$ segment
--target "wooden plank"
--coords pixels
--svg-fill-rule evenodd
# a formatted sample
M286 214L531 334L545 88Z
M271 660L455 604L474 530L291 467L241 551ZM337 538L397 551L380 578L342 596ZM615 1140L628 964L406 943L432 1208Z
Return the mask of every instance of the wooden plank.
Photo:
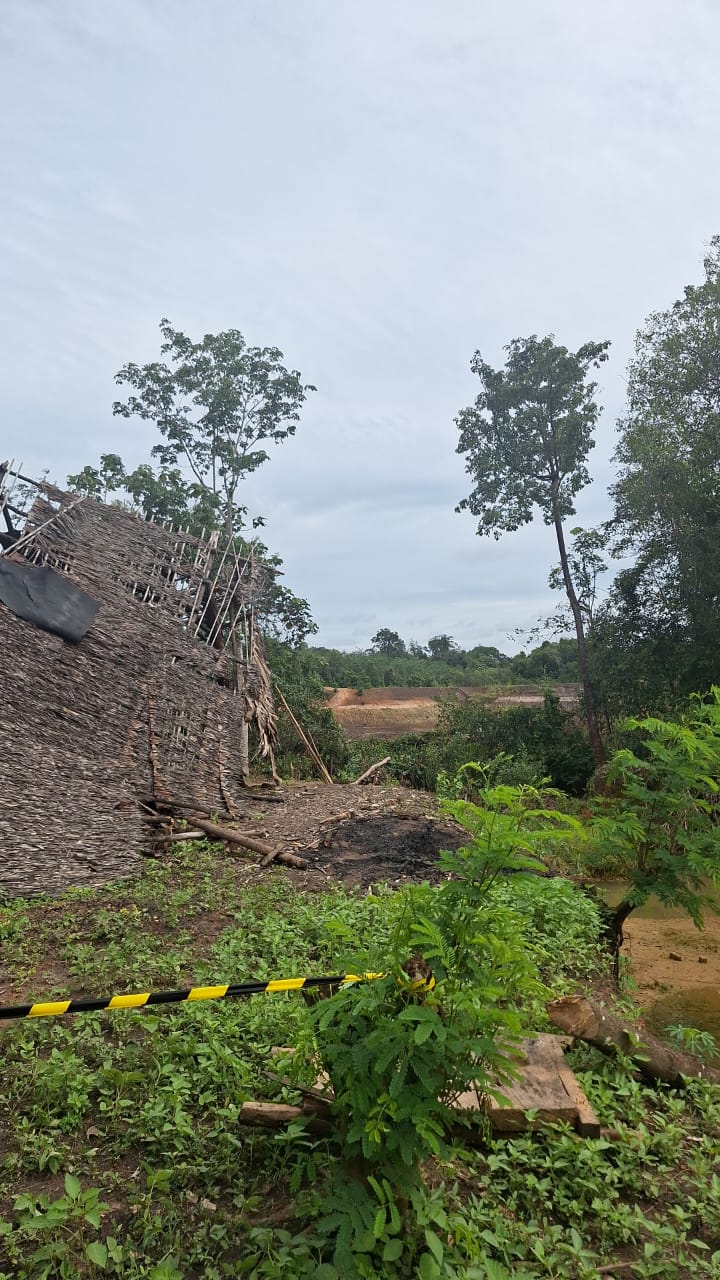
M578 1081L564 1058L563 1048L567 1043L566 1037L549 1034L541 1034L519 1041L517 1067L521 1078L506 1084L494 1080L493 1087L507 1098L506 1104L479 1092L476 1085L472 1085L457 1098L454 1109L466 1116L488 1117L493 1131L499 1134L508 1134L541 1128L555 1122L570 1123L582 1137L601 1137L601 1127ZM271 1104L245 1103L241 1122L277 1127L284 1118L291 1119L304 1110ZM320 1072L313 1089L303 1090L309 1096L304 1105L305 1114L314 1101L328 1103L334 1098L326 1072ZM292 1047L274 1047L270 1051L272 1057L283 1054L293 1055L295 1051ZM527 1114L531 1110L537 1114L530 1123Z
M483 1110L481 1097L479 1096L476 1088L473 1087L459 1095L455 1103L454 1109L461 1112L470 1111L479 1111Z
M508 1105L489 1097L487 1104L493 1127L501 1131L525 1129L558 1121L575 1122L577 1114L576 1102L568 1095L557 1070L563 1058L562 1049L551 1034L521 1041L520 1047L525 1061L519 1065L520 1078L506 1085L498 1084L496 1088L508 1098ZM529 1109L537 1112L537 1118L529 1125L525 1114Z
M579 1082L565 1060L559 1066L559 1072L562 1082L568 1093L569 1097L575 1101L577 1110L576 1129L581 1136L597 1138L601 1136L601 1126Z
M476 1089L467 1090L458 1100L457 1109L467 1111L482 1109L489 1115L493 1130L497 1132L518 1132L560 1121L574 1125L586 1136L599 1136L600 1127L578 1082L563 1057L564 1038L545 1033L534 1037L523 1039L517 1046L521 1056L518 1062L519 1079L505 1084L495 1081L493 1085L508 1101L502 1102L492 1097L479 1097ZM528 1120L527 1111L537 1112L531 1124Z

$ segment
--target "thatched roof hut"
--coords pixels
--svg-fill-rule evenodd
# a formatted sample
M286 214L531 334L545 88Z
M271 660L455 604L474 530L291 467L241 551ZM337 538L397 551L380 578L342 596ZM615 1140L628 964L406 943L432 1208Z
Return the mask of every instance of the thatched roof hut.
M266 578L266 567L252 559L240 559L232 546L220 550L217 535L204 538L151 523L130 512L42 484L22 527L14 520L6 467L0 467L0 513L6 518L0 541L0 891L10 895L58 891L68 885L101 883L135 871L150 840L145 808L168 802L208 812L230 810L247 773L247 720L256 720L262 753L272 755L275 721L255 612Z

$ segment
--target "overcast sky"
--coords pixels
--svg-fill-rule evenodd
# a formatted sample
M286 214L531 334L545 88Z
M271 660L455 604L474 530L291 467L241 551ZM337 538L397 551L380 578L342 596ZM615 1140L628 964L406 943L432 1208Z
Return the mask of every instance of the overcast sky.
M463 643L518 648L511 634L553 606L546 573L558 557L542 521L499 542L476 538L473 517L453 511L468 489L453 419L479 390L468 366L476 347L495 364L512 337L552 332L566 346L610 338L612 359L600 371L602 418L591 466L596 479L580 500L579 519L588 524L607 516L614 431L634 332L651 310L671 304L687 283L701 279L703 251L720 224L720 4L711 0L190 0L0 0L0 451L59 481L106 451L120 452L131 466L148 458L153 428L112 417L113 375L124 362L157 359L161 316L192 336L238 327L252 345L276 345L317 389L296 433L248 483L243 497L252 511L267 516L266 541L285 559L286 583L309 600L320 627L318 643L364 648L379 626L422 641L442 630Z

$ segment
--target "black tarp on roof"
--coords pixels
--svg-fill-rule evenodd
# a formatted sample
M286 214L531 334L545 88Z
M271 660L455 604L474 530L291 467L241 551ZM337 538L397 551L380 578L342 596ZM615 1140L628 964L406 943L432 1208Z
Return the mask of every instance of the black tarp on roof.
M32 566L0 556L0 601L18 616L72 643L79 643L90 627L100 607L99 603L69 580L50 568Z

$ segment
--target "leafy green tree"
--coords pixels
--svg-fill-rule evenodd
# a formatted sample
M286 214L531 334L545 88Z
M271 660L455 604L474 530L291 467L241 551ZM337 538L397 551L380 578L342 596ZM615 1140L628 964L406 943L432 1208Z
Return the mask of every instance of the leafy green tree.
M652 314L636 338L634 357L629 366L627 410L620 422L616 459L621 469L613 490L620 552L636 552L637 563L617 585L617 625L630 621L623 614L623 595L633 594L645 614L655 619L663 639L674 633L683 651L683 661L672 663L687 691L706 688L718 674L717 623L720 591L720 236L714 238L705 260L705 281L698 286L688 286L671 308Z
M302 382L300 373L283 366L283 353L276 347L249 347L238 329L206 335L196 343L164 319L160 322L162 360L142 365L129 362L116 374L116 383L133 388L128 400L114 402L113 412L126 418L137 416L156 425L164 441L151 449L165 469L185 464L201 490L210 493L220 506L227 537L237 531L237 493L242 480L269 459L265 445L281 442L294 434L302 406L313 386Z
M108 499L109 495L124 487L128 475L120 456L116 454L109 453L101 455L99 468L86 466L77 474L68 476L68 482L73 490L104 501Z
M407 651L404 643L399 634L387 628L382 628L372 637L371 644L371 652L381 654L388 656L405 656Z
M657 597L653 582L640 563L617 574L608 598L595 613L590 640L590 656L594 689L605 714L610 719L616 719L631 712L641 715L655 714L671 717L683 703L689 690L690 676L697 656L683 618Z
M445 634L440 634L432 637L428 640L427 649L432 659L448 661L452 657L457 656L460 652L459 646L455 642L453 638Z
M473 405L462 410L456 420L460 435L457 452L463 454L474 487L458 507L478 517L477 534L497 538L530 522L538 508L546 524L554 527L560 555L562 578L575 628L588 731L596 763L603 763L604 753L593 694L582 610L573 578L562 523L575 512L574 497L590 481L586 460L594 444L593 431L599 412L595 399L597 384L588 380L589 372L606 360L609 343L587 343L574 353L554 343L553 337L515 339L505 348L508 354L505 368L496 370L476 351L470 366L480 379L482 388Z
M502 653L495 647L478 645L467 651L465 655L469 666L473 669L479 668L490 671L496 680L501 673L508 673L512 661L510 657Z
M147 463L141 464L129 473L118 454L102 454L99 469L87 465L78 473L68 476L67 483L73 491L87 494L102 501L123 502L146 519L185 526L197 533L217 527L220 515L220 503L217 497L194 482L188 484L179 468L163 466L155 470Z
M628 882L628 889L614 912L614 936L618 949L622 941L622 926L628 915L654 894L666 905L685 909L700 929L704 907L717 911L717 899L707 894L706 881L720 886L720 844L718 837L716 797L720 791L720 688L714 687L707 701L694 695L690 712L678 723L653 718L627 720L623 727L637 738L634 750L627 746L614 754L606 768L611 797L597 800L594 832L604 857L612 857L615 872Z
M283 562L257 539L248 540L242 533L248 509L237 501L241 481L269 459L263 444L278 443L294 434L302 405L313 387L302 383L299 372L285 369L279 349L248 347L240 331L229 330L194 343L163 319L161 353L169 360L143 366L128 362L116 376L116 383L132 385L136 392L125 402L114 402L114 412L127 418L135 415L155 423L164 441L150 451L160 461L157 469L145 462L128 473L119 454L102 454L99 467L86 466L67 480L73 490L107 501L124 502L147 519L165 521L190 528L195 533L219 530L234 540L238 554L247 555L252 550L277 569ZM307 603L275 579L268 587L262 610L262 621L272 634L295 646L317 630ZM253 530L264 524L262 516L252 520Z
M592 628L596 611L598 591L598 580L608 567L604 555L610 538L607 529L585 529L577 527L570 531L573 540L567 554L568 564L578 600L578 604L585 628L588 633ZM550 589L563 591L565 586L561 564L551 570L548 581ZM566 630L567 618L567 608L563 608L549 624Z

